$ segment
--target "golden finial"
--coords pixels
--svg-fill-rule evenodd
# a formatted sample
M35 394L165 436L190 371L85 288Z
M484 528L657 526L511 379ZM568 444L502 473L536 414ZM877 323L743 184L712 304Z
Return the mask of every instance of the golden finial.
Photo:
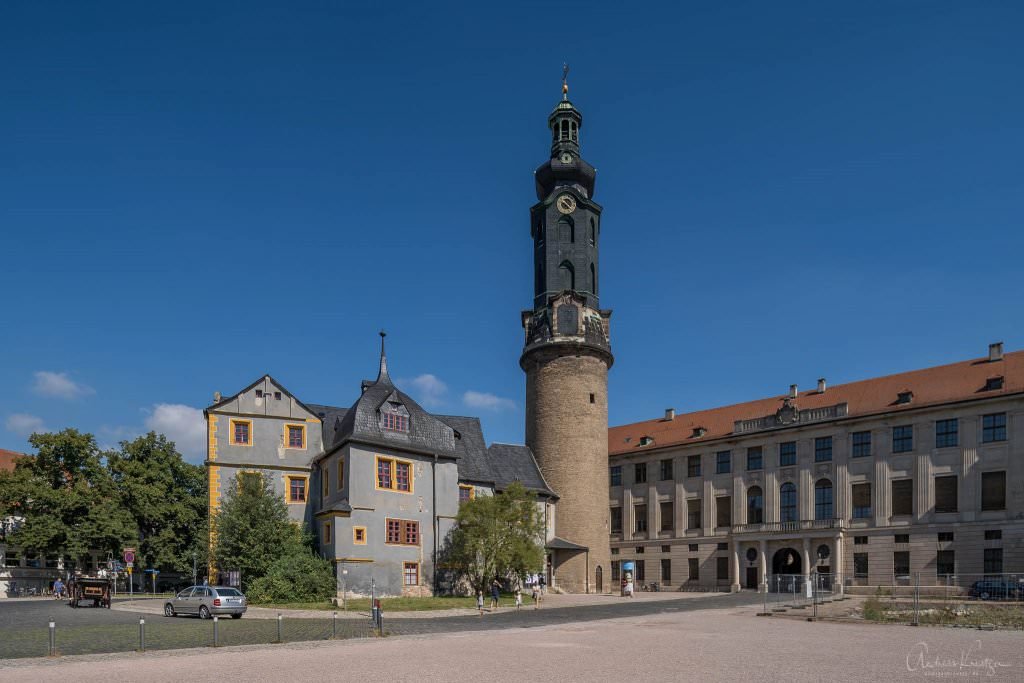
M567 80L567 76L569 72L569 66L567 63L563 63L563 71L562 86L563 100L567 100L568 88Z

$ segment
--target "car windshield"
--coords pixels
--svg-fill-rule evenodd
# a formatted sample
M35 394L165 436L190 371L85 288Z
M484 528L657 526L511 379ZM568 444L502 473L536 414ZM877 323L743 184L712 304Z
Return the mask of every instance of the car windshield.
M241 596L241 593L237 589L231 588L217 588L216 591L219 596L236 597Z

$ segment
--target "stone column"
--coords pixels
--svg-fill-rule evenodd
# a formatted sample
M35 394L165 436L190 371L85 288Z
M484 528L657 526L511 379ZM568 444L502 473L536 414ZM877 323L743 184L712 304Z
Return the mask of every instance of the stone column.
M675 517L675 532L674 536L678 538L686 536L686 509L687 505L686 500L686 493L684 483L677 479L675 486L674 513Z
M804 561L803 572L805 594L809 596L810 594L810 570L813 564L811 555L810 540L808 537L804 537L802 541Z
M759 542L760 548L759 554L760 558L759 569L759 580L760 592L767 592L768 588L767 583L767 563L766 551L767 543L765 539L761 539Z
M650 483L648 487L647 497L648 503L648 539L658 539L661 527L660 516L660 503L656 486L654 483Z
M843 534L841 532L835 540L834 551L834 592L838 594L843 594L843 580L845 575L843 546L844 542Z
M731 592L738 592L741 590L740 571L740 545L738 541L734 539L732 543L733 548L732 557L732 572L733 578L731 588Z
M713 484L710 479L704 479L702 498L702 522L703 534L705 537L714 535L715 521L715 493Z

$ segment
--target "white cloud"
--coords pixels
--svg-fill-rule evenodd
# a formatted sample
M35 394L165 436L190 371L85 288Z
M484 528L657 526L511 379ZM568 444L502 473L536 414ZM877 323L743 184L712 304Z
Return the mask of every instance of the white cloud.
M8 416L5 421L5 426L7 430L21 436L27 437L33 433L45 431L45 426L42 418L33 415L21 413L16 413Z
M479 392L470 390L463 393L463 401L466 406L473 408L499 412L497 411L514 410L516 407L516 403L510 399L499 397L491 393Z
M187 460L200 461L206 457L206 427L202 410L181 404L168 404L160 403L153 406L152 412L146 419L146 428L163 434L175 443L178 449Z
M46 371L38 371L34 373L35 380L31 390L40 395L68 399L72 399L96 393L92 388L75 382L65 373L58 373Z
M436 407L443 404L448 388L444 382L432 374L422 374L408 382L413 388L417 397L423 405L430 407Z

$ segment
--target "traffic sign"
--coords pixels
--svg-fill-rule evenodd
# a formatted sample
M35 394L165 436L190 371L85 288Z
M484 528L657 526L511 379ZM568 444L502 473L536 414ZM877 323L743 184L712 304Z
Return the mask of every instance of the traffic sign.
M132 566L128 565L130 566L127 566L126 570L129 575L131 575L133 570Z
M130 572L134 565L134 563L130 561L126 563L126 567L129 571Z
M135 557L135 548L125 548L123 554L124 561L126 564L130 564L134 563Z

